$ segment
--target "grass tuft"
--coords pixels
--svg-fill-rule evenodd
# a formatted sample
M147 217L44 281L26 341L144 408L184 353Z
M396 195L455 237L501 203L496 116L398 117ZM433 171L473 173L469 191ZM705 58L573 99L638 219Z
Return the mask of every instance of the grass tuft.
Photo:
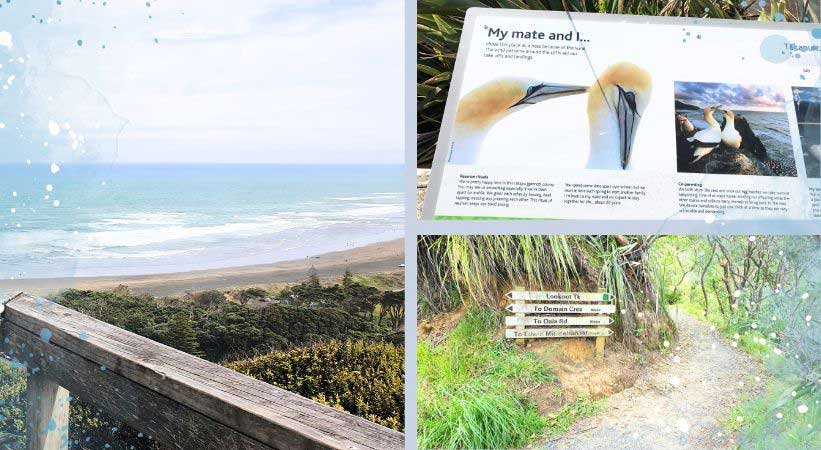
M445 341L433 348L424 341L418 344L418 377L420 385L418 397L419 448L517 448L525 445L535 437L543 435L549 420L539 415L535 405L526 398L524 392L528 389L556 379L549 368L532 353L521 353L503 341L494 339L494 335L500 324L501 317L492 310L473 307L467 310L454 330Z

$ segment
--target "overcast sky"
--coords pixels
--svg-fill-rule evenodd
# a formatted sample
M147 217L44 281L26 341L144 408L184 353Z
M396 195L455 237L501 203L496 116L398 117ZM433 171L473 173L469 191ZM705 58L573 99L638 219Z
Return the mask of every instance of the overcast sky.
M402 2L398 0L234 0L225 2L194 0L122 1L61 0L3 2L0 12L0 120L0 158L5 161L78 160L89 158L119 163L160 162L380 163L403 162L403 57Z
M734 110L780 112L785 112L785 98L781 88L772 86L690 82L675 82L676 98L686 103L703 108L709 106L720 105L724 108Z

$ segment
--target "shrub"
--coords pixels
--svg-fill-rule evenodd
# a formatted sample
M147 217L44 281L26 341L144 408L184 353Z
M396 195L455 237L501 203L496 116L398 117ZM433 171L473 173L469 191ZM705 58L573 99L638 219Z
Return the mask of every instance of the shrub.
M255 358L227 363L228 368L334 407L341 408L348 412L397 430L402 430L404 422L404 348L387 343L356 341L343 342L334 340L312 344L306 347L277 351Z
M198 304L202 306L207 308L211 308L220 306L226 302L226 298L224 293L219 291L214 290L205 291L196 293L191 296L192 300Z

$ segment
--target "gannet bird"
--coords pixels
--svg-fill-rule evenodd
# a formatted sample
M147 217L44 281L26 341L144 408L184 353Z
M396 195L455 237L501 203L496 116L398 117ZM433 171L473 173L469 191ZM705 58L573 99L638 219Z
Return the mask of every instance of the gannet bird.
M698 132L694 135L687 139L695 149L693 156L697 158L690 163L693 164L708 154L717 147L721 142L721 130L720 126L713 116L713 111L715 107L708 107L704 108L704 118L709 126L705 129Z
M677 119L680 128L683 133L688 134L692 133L695 128L693 124L682 114L678 114Z
M602 169L626 169L629 163L636 132L642 115L649 101L652 90L652 80L649 73L632 63L621 62L612 65L603 72L594 85L589 88L587 111L588 115L590 140L590 154L585 168Z
M724 109L726 116L726 123L723 130L721 132L721 142L730 147L736 149L740 148L742 139L740 133L735 129L734 122L734 113L728 109Z
M473 164L480 160L484 141L491 129L504 118L530 105L547 100L568 96L588 93L587 111L590 128L590 151L587 163L587 168L625 169L629 161L637 127L642 113L646 107L651 93L651 81L649 73L631 63L618 63L607 68L592 86L583 86L552 84L524 78L506 78L492 80L466 94L460 101L457 108L451 147L447 161L459 164Z
M457 107L452 144L448 161L459 164L472 164L478 161L484 139L493 126L504 118L531 105L547 100L565 96L585 93L588 89L584 86L550 84L526 78L504 78L490 81L467 93L460 101Z

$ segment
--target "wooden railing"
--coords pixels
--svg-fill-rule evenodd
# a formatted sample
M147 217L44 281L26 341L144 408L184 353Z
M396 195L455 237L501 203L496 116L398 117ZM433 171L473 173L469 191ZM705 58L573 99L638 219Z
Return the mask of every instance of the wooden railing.
M27 369L27 440L29 449L65 449L68 439L69 394L74 395L157 441L162 448L183 449L399 449L405 447L403 434L246 376L108 324L44 299L21 293L5 299L0 298L0 349L14 364Z

